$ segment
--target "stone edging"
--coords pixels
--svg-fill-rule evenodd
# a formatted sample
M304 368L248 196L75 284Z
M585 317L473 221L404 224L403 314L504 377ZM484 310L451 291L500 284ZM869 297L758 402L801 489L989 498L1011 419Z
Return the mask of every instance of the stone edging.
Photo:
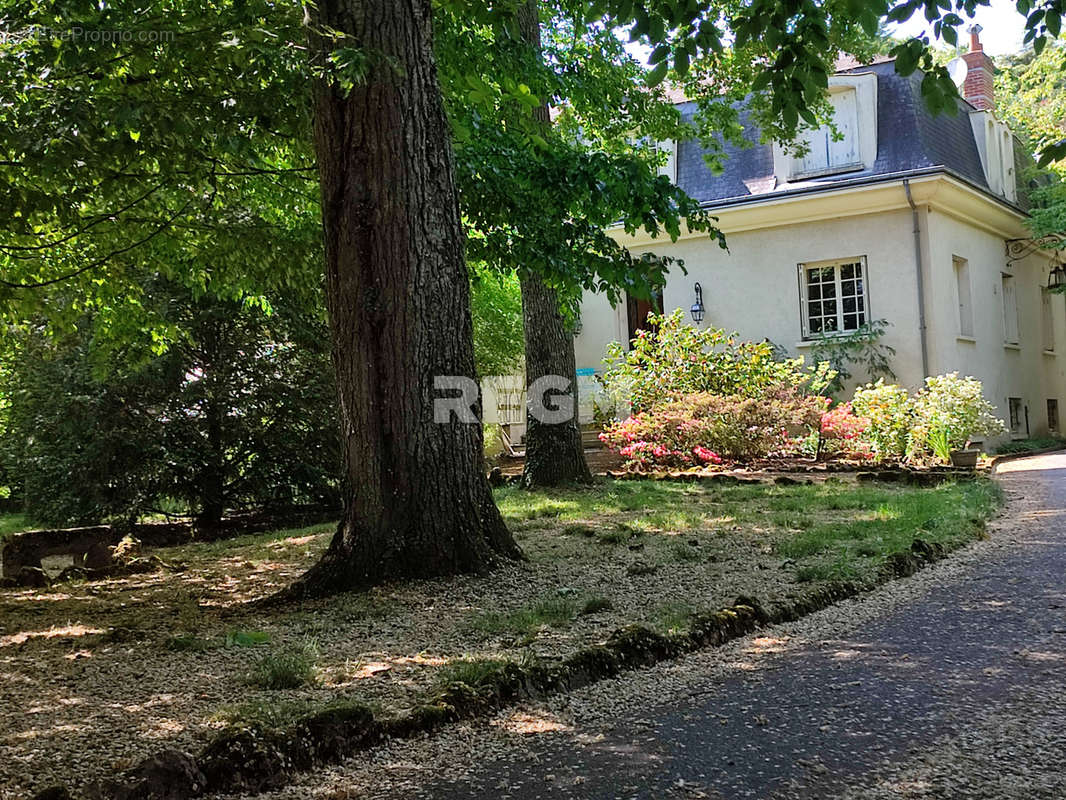
M93 784L85 797L113 800L186 800L208 794L229 793L253 794L283 785L291 775L343 760L392 738L404 739L433 731L449 723L488 714L515 703L577 689L617 675L740 638L762 626L794 621L898 577L908 576L948 554L943 546L915 539L909 551L891 554L876 579L866 582L835 581L802 597L780 601L765 607L755 598L739 597L733 606L694 616L687 631L664 635L636 623L615 630L605 642L582 649L559 662L505 663L489 671L473 686L458 681L443 687L428 701L399 718L377 719L367 707L356 705L328 709L305 717L280 732L251 727L220 735L196 756L174 750L161 751L115 779ZM59 785L38 793L33 800L70 800L74 795Z

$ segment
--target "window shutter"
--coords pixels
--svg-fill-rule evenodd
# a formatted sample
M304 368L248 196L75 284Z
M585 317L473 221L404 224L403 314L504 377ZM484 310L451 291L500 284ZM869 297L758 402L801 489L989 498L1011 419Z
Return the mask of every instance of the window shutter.
M821 128L803 130L796 139L803 143L807 150L806 154L793 160L793 173L805 173L823 170L828 167L827 128Z
M659 154L665 155L665 162L659 167L658 174L666 177L672 182L676 183L677 179L676 162L676 155L677 143L672 140L664 140L656 143L656 149Z
M827 132L829 152L829 161L831 166L841 166L854 164L859 161L858 146L857 103L855 90L833 93L830 98L833 107L835 124L838 130L843 136L842 141L834 141L831 134Z

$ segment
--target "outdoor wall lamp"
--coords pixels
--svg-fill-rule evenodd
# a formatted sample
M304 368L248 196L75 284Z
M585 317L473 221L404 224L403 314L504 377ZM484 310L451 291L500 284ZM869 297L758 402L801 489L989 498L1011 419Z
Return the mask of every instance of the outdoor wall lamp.
M1066 269L1063 268L1062 264L1057 264L1051 271L1049 275L1047 289L1053 291L1061 291L1066 290Z
M692 306L690 310L691 317L694 323L699 324L704 320L705 314L705 308L703 302L703 297L702 288L699 282L696 282L694 287L696 295L696 301ZM1066 285L1066 273L1064 273L1064 285Z

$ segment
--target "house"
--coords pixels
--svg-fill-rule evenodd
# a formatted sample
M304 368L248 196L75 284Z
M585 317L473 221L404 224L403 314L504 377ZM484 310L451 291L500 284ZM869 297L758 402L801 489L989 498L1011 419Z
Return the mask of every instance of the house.
M728 147L723 173L711 173L698 142L659 143L670 148L669 176L717 217L729 244L725 252L705 235L685 233L677 242L616 234L635 254L648 251L683 259L687 272L671 271L659 302L666 312L693 307L700 283L706 324L737 331L743 339L771 340L794 355L807 353L818 336L845 334L874 319L889 322L882 341L896 350L891 363L897 382L914 390L929 376L954 371L982 379L986 394L1017 438L1059 430L1059 402L1066 400L1066 300L1047 290L1052 255L1029 240L1025 225L1028 187L1021 176L1032 159L995 113L992 60L983 52L975 25L957 116L931 115L920 97L920 75L898 76L891 61L842 69L830 78L830 93L839 140L826 128L805 132L808 154L796 158L778 144L760 144L757 130L747 129L751 147ZM644 323L650 304L632 298L613 307L603 295L587 293L581 301L581 329L574 342L580 376L600 371L608 342L627 342ZM695 105L680 103L682 114L692 114Z

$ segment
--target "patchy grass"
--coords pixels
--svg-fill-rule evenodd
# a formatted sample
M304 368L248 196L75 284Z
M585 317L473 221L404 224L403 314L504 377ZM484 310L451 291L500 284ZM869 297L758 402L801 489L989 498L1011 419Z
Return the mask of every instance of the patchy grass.
M368 707L364 703L343 699L335 699L324 703L314 699L279 700L274 698L249 700L237 704L224 706L211 715L211 721L232 728L239 728L257 726L262 728L276 730L283 729L300 719L312 714L335 710L352 710Z
M164 645L168 650L179 652L201 652L218 647L217 643L211 640L193 635L180 634L169 637L165 640Z
M993 450L996 455L1015 454L1021 454L1054 448L1066 448L1066 439L1053 436L1044 436L1012 441L1000 445Z
M674 633L686 629L693 616L698 610L693 603L679 601L672 601L655 606L644 619L651 627L664 634Z
M319 656L318 648L316 643L309 641L298 645L286 647L278 652L265 654L248 677L249 685L263 689L274 690L295 689L316 683L316 666Z
M497 673L512 661L495 658L463 658L451 661L438 670L436 676L436 683L441 686L458 682L464 683L470 686L477 686Z
M664 632L686 628L693 612L717 609L746 594L767 603L813 590L835 578L875 575L888 552L908 549L915 537L951 545L977 537L998 502L998 491L984 479L929 490L894 484L858 484L846 478L807 485L736 485L604 480L587 487L543 492L507 487L496 492L501 509L528 558L486 574L397 583L269 610L247 603L288 585L313 564L327 545L335 526L325 525L158 550L161 559L186 563L188 569L56 587L46 592L0 591L0 654L10 653L0 732L20 762L18 794L31 795L65 775L88 781L109 774L117 758L135 762L162 748L195 751L227 724L279 726L333 703L362 703L390 714L423 702L450 676L472 682L522 658L560 659L624 626L641 620ZM122 708L121 714L91 714L84 697L104 708ZM101 741L108 743L108 758L97 758Z
M613 610L614 604L609 597L602 596L596 596L586 599L579 612L580 615L590 615Z
M506 612L489 612L478 615L472 622L472 627L480 632L494 634L504 633L531 634L543 627L558 627L568 625L575 617L581 607L576 598L556 594L544 597L534 603Z
M819 522L782 540L775 549L781 554L794 560L817 556L817 562L799 567L797 579L803 581L848 577L861 577L891 553L908 550L915 537L951 548L975 537L983 528L984 522L1002 502L1000 490L990 482L984 480L957 484L951 483L922 491L903 492L874 488L856 488L854 500L863 500L858 506L863 512L851 515L849 519Z
M225 640L226 647L254 647L268 644L271 639L270 633L264 631L248 630L231 630L226 633Z
M216 558L228 558L239 557L250 562L274 560L280 558L288 560L313 552L325 546L324 534L332 534L336 526L331 524L253 534L207 542L197 542L169 549L171 559L178 562Z
M34 527L32 522L24 515L20 514L0 514L0 544L9 535L31 529Z

